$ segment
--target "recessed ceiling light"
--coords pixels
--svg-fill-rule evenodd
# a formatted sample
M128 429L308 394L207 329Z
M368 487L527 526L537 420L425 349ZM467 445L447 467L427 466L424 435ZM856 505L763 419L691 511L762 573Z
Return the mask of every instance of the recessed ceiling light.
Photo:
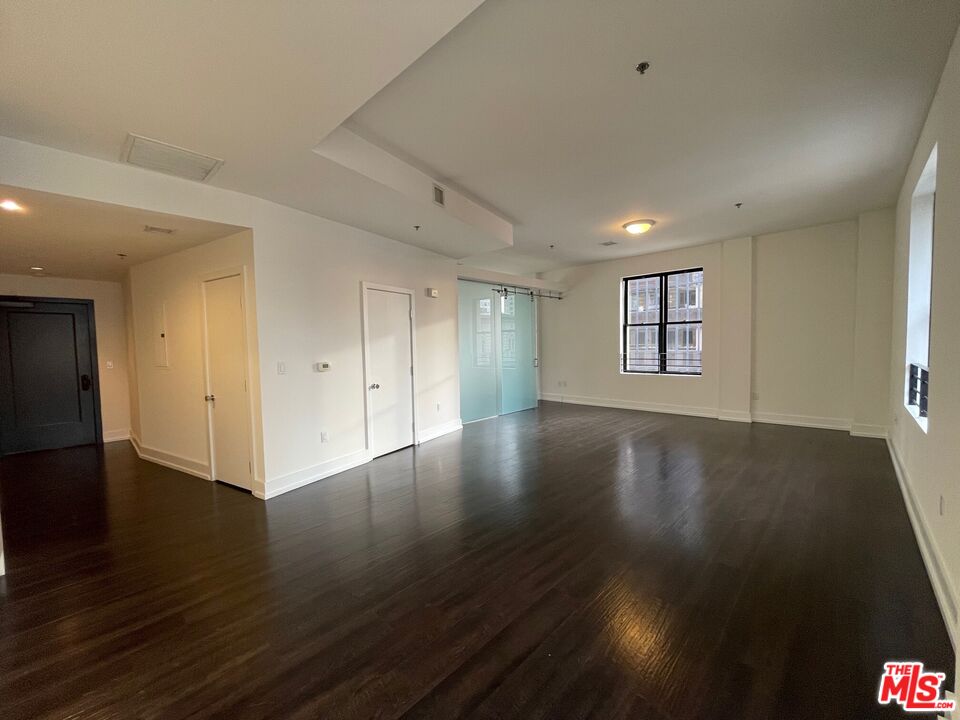
M640 219L638 220L634 220L624 224L623 227L628 233L635 235L643 234L650 230L656 223L656 221L651 219Z
M15 212L22 211L24 208L15 201L11 199L4 199L0 204L0 208L6 211L11 212Z
M41 266L31 266L30 270L36 272L42 272L46 269L45 268Z

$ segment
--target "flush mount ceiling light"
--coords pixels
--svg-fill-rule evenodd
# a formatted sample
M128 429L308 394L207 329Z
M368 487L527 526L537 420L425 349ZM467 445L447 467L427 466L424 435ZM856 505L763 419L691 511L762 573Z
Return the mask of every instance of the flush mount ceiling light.
M32 266L31 265L30 270L34 272L42 272L46 269L45 268L41 266Z
M651 219L637 219L624 224L623 227L627 232L633 235L637 235L645 233L651 229L656 223L656 221Z
M15 201L11 199L4 199L0 204L0 208L6 211L11 212L18 212L23 210L24 208Z

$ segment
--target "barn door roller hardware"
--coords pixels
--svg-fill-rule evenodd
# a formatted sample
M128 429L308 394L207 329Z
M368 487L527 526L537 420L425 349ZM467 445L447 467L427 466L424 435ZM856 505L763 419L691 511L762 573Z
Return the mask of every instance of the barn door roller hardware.
M537 290L532 289L501 285L491 288L503 297L510 295L526 296L529 297L531 302L536 298L556 300L563 300L562 294L558 292Z

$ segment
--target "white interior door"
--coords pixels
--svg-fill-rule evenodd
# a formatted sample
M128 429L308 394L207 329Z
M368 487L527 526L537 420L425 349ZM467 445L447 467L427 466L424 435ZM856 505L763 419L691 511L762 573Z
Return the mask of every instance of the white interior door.
M211 468L214 479L246 489L252 489L252 471L249 436L249 403L246 379L246 359L247 355L243 301L243 283L240 274L203 282L205 319L206 377L206 397L209 415Z
M412 296L408 294L368 288L366 292L367 306L367 363L368 423L372 455L376 457L414 444L414 435L412 326L411 309Z

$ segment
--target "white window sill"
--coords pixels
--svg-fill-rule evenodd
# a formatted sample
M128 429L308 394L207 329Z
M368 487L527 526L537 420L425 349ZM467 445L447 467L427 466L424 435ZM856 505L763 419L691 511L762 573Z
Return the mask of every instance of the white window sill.
M928 417L921 417L919 414L919 408L915 405L905 405L905 408L910 416L912 416L924 433L928 433Z

